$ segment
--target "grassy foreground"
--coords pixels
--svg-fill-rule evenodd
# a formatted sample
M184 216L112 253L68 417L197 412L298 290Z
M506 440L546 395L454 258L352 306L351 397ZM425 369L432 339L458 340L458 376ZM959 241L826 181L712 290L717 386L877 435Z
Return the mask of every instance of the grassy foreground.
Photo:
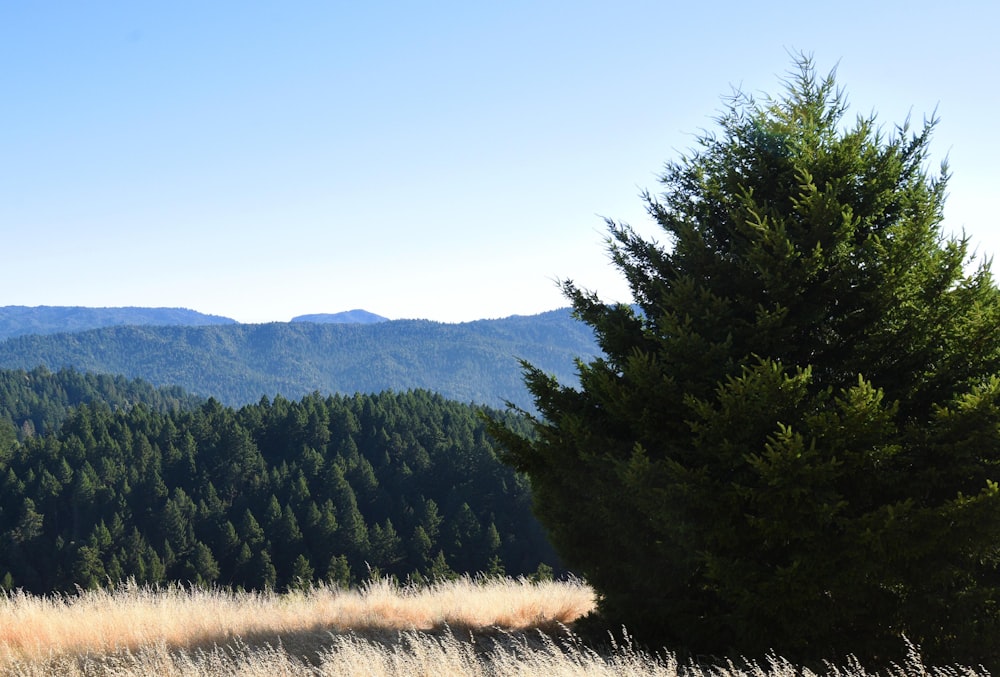
M625 644L601 655L585 647L566 628L594 607L594 592L581 581L534 583L524 580L496 579L474 581L466 578L422 588L400 587L383 580L352 591L323 587L291 594L223 592L174 588L155 591L128 585L115 591L87 592L77 596L39 598L16 592L0 598L0 675L57 675L173 677L238 675L257 676L487 676L558 677L563 675L697 677L810 677L811 673L777 658L765 666L744 670L733 666L708 670L681 665L669 654L652 655ZM978 674L968 669L933 670L922 665L914 654L910 663L893 672L900 677ZM858 666L829 669L829 677L860 677L866 673Z

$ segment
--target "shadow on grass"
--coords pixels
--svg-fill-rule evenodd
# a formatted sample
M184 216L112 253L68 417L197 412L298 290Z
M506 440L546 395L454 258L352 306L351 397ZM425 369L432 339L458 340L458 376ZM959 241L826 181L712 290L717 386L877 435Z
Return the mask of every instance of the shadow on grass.
M185 642L169 644L164 648L171 653L205 653L220 650L232 655L249 650L279 649L298 660L313 666L319 666L324 656L344 646L345 642L368 644L372 650L388 654L408 650L416 642L436 645L440 647L457 643L468 645L477 655L484 657L497 650L521 651L540 650L564 644L570 645L574 636L570 627L553 621L539 624L529 629L509 630L503 628L444 623L429 629L346 628L324 623L286 631L271 630L253 631L241 634L216 634L196 636Z

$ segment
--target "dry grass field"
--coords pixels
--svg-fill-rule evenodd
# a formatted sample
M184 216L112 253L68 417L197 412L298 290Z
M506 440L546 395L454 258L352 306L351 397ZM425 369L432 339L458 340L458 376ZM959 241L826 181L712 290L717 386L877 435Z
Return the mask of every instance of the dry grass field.
M0 599L0 675L135 676L165 677L222 676L397 676L470 677L509 675L528 677L592 676L733 677L809 677L811 673L780 660L753 669L725 668L702 669L680 665L669 653L654 655L624 644L601 655L581 645L566 627L593 608L594 592L581 581L536 583L511 579L457 580L422 588L397 586L385 580L351 591L323 587L293 594L242 593L175 588L155 591L132 586L71 596L40 598L13 592ZM970 669L932 670L921 665L915 656L911 664L898 668L897 677L974 674ZM860 667L830 668L829 677L862 677L865 673Z

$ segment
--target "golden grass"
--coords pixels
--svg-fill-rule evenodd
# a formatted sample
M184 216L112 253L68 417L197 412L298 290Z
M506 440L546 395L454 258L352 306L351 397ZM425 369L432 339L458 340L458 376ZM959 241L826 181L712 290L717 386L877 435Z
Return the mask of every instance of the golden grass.
M776 658L765 666L701 668L679 664L670 653L651 654L624 644L601 655L581 644L565 627L594 608L594 592L581 581L533 583L524 580L468 578L424 588L400 587L383 580L352 591L323 587L300 593L237 593L178 588L155 591L134 586L73 596L40 598L18 593L0 596L0 675L91 677L297 676L448 677L565 677L581 675L591 677L815 677L811 672ZM914 650L908 664L888 673L892 677L951 677L984 674L962 668L934 669L921 665ZM865 671L857 665L826 670L827 677L866 677Z
M127 584L115 591L94 591L72 596L36 597L19 592L0 597L0 670L58 658L124 654L161 657L178 652L205 652L218 647L281 646L285 654L313 659L345 632L373 638L395 638L406 632L439 633L448 628L458 631L518 632L558 629L590 611L594 605L594 592L580 580L534 584L525 579L460 579L426 587L398 586L385 579L350 591L328 586L294 593L236 593L174 587L159 591Z

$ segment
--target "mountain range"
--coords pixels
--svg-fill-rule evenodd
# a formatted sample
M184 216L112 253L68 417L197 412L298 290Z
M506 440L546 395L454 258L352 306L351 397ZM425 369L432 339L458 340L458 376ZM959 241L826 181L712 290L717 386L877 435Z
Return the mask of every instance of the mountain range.
M452 324L420 320L387 320L366 311L324 316L325 320L243 325L232 320L178 309L105 309L0 307L0 338L0 368L31 369L41 365L53 370L64 368L141 378L156 386L179 386L193 394L215 398L226 405L239 406L277 395L295 399L312 392L353 394L426 389L458 401L497 406L510 402L530 410L533 405L523 383L519 360L524 359L565 383L576 382L575 359L592 359L599 351L590 328L573 318L568 308L535 315ZM61 316L64 329L55 333L55 324ZM353 314L359 321L344 321ZM87 322L99 324L83 330Z
M197 326L228 324L236 324L236 320L220 316L203 314L189 309L177 308L117 307L96 308L73 306L0 306L0 339L29 334L45 334L82 331L102 327L126 325L158 325Z

